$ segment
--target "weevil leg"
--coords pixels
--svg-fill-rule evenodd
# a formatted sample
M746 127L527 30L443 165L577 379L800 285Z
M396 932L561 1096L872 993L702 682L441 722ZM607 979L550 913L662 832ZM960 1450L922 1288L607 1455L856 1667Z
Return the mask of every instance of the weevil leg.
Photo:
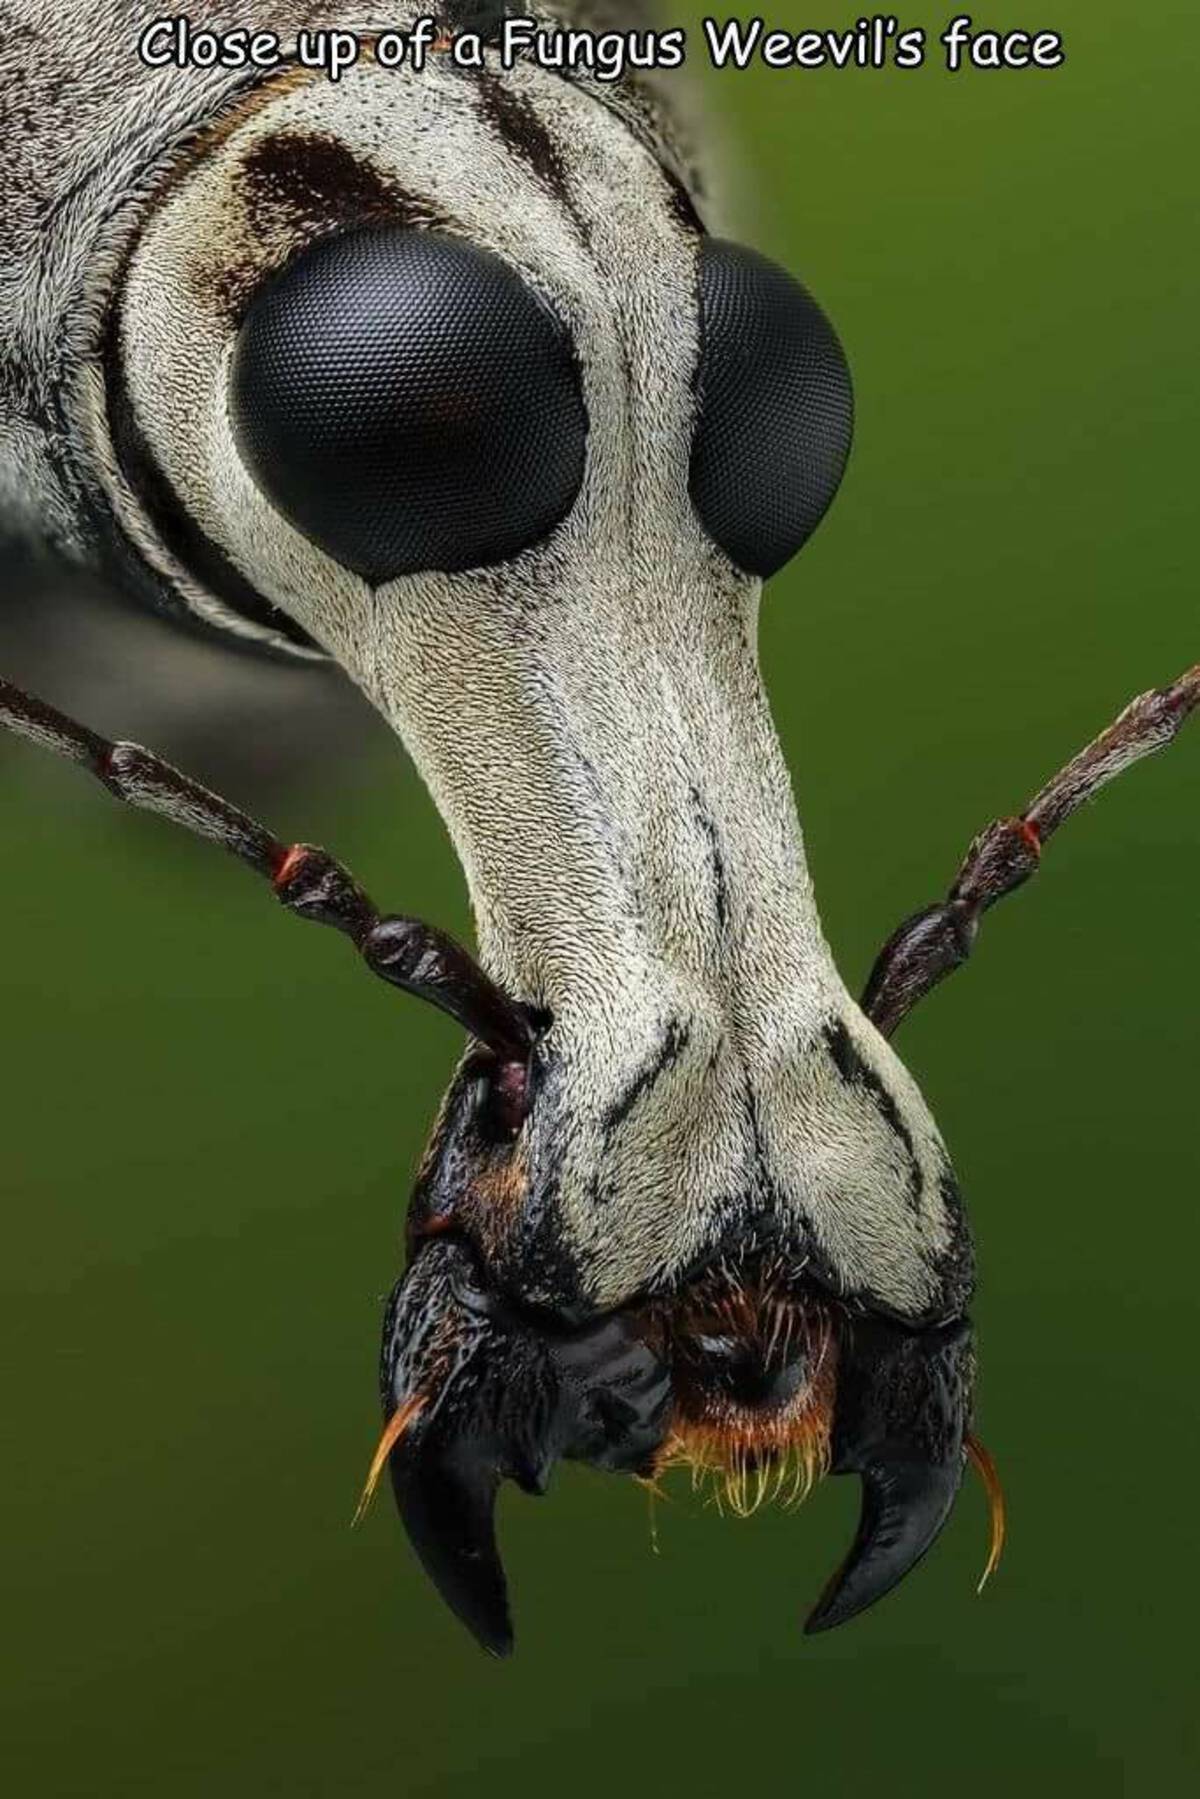
M994 821L974 839L945 900L908 918L890 938L876 959L862 997L862 1008L885 1036L890 1036L918 1002L969 956L984 912L1036 873L1044 844L1066 819L1103 787L1135 762L1168 744L1200 701L1200 665L1196 665L1169 686L1149 691L1135 699L1108 728L1061 769L1036 795L1019 816Z
M271 883L281 903L299 916L335 927L349 938L373 973L450 1014L504 1063L526 1061L534 1033L525 1012L486 975L467 951L446 934L413 918L381 915L347 870L324 850L305 844L288 845L233 805L140 746L106 739L0 678L0 725L84 767L121 801L158 814L231 852Z

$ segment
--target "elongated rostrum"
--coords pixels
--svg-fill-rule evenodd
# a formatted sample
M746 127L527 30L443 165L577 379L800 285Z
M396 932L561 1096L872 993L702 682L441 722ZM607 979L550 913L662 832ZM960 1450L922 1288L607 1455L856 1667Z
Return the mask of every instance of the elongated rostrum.
M277 654L335 659L395 727L440 807L470 884L479 956L415 919L383 915L331 855L281 839L137 746L114 744L2 682L0 722L90 768L114 793L215 839L269 879L287 908L342 930L376 974L449 1010L469 1034L410 1199L407 1266L387 1309L381 1370L385 1429L370 1484L387 1468L414 1548L452 1608L493 1653L513 1640L492 1515L502 1479L539 1494L562 1457L651 1480L676 1462L712 1476L735 1511L841 1472L861 1478L863 1513L852 1551L808 1620L810 1631L846 1621L894 1587L936 1538L973 1454L1001 1511L993 1468L972 1434L972 1243L949 1156L923 1097L887 1039L914 1004L968 954L984 910L1034 872L1045 840L1099 785L1171 737L1200 697L1200 669L1139 699L1016 815L977 837L947 897L900 926L857 1003L838 974L819 925L791 789L757 667L756 624L762 583L799 552L834 498L851 448L853 408L848 362L831 323L799 280L726 235L670 80L639 70L616 82L440 50L402 81L364 57L335 84L289 59L276 69L149 69L135 63L124 7L97 0L50 19L41 3L7 0L0 29L0 507L7 528L107 575L157 608ZM310 9L295 0L247 0L220 15L292 41ZM549 24L605 23L620 7L536 7ZM370 32L372 9L336 5L326 23Z

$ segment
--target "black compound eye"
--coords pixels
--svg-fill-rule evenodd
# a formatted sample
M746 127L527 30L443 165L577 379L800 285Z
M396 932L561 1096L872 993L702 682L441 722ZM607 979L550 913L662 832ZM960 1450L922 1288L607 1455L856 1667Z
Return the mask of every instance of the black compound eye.
M783 269L750 249L710 239L701 251L701 358L698 376L698 414L690 481L693 503L708 532L739 568L764 578L777 572L807 541L833 500L844 473L853 432L853 395L848 365L834 329L808 292Z
M446 234L390 227L344 234L308 250L255 299L242 326L231 369L230 412L238 450L259 486L294 527L338 561L375 584L417 571L473 569L509 559L544 538L569 512L582 484L588 425L572 343L566 330L516 272L497 256Z

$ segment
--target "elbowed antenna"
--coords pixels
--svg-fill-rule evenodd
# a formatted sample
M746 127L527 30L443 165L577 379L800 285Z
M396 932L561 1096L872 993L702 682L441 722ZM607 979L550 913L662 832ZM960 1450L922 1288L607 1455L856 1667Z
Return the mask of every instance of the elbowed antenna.
M885 1037L891 1037L910 1012L932 989L969 958L984 912L1037 873L1044 844L1056 830L1100 789L1138 761L1169 744L1200 704L1200 664L1196 664L1167 686L1150 690L1134 699L1110 725L1050 779L1019 816L996 820L975 837L945 900L907 918L878 954L861 999L862 1009Z
M246 814L137 744L110 741L0 678L0 726L87 769L119 800L162 816L232 853L271 882L281 903L301 917L332 926L350 938L373 973L452 1016L504 1064L524 1063L533 1047L534 1029L520 1005L490 979L464 948L446 934L416 919L381 915L347 870L324 850L304 844L287 845Z

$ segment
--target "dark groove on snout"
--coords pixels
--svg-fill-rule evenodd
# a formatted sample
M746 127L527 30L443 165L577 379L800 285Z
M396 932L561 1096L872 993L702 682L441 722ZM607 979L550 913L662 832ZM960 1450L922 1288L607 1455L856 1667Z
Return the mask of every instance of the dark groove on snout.
M633 1078L623 1093L606 1111L601 1121L601 1128L606 1137L614 1133L627 1119L635 1107L685 1051L690 1040L690 1027L676 1022L669 1025L659 1050Z
M727 929L729 914L729 887L727 867L720 834L715 820L698 788L693 785L689 793L697 821L707 843L712 871L715 909L718 923L722 933Z
M909 1203L914 1211L919 1209L924 1190L924 1175L911 1134L901 1117L894 1098L877 1073L865 1060L855 1045L845 1024L840 1020L833 1020L825 1027L823 1034L832 1059L842 1079L848 1084L864 1091L869 1095L887 1126L904 1146L910 1162L910 1184Z

